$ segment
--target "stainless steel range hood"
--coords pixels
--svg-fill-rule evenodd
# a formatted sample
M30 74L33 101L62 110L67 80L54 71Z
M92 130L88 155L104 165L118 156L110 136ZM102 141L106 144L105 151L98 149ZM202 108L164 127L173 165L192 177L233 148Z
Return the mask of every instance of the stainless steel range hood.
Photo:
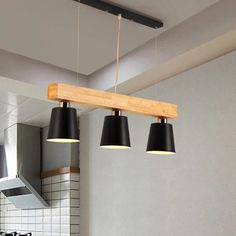
M40 128L27 125L19 124L15 124L4 131L4 140L3 153L0 157L0 190L8 199L8 200L14 204L16 208L26 209L35 208L42 208L47 206L47 204L41 196L40 197L41 191L40 169L41 164L40 155L41 157L40 138Z

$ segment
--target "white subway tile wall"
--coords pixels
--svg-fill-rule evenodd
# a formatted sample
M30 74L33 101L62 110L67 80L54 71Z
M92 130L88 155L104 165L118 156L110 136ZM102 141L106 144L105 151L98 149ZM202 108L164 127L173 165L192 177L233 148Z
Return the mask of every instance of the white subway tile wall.
M36 209L24 210L16 209L5 197L1 192L0 197L0 231L7 231L32 232L32 236L79 236L80 228L80 179L79 173L69 173L67 174L59 175L42 179L42 193L44 198L48 203L50 207L42 209Z

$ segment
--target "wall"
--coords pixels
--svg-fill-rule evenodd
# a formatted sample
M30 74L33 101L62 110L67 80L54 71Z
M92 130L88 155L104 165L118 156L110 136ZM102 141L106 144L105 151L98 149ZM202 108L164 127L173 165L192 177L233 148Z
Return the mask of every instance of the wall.
M37 209L23 210L17 209L6 199L2 193L0 197L0 231L6 231L10 232L14 231L23 232L32 232L34 236L79 236L80 223L79 180L79 174L74 173L67 174L48 177L43 179L43 185L42 189L44 198L48 203L50 207L43 209Z
M79 167L79 143L59 143L47 142L48 128L49 127L45 127L43 128L42 137L43 140L42 145L42 152L43 162L42 160L43 166L43 171L46 171L61 168L70 166L75 167Z
M152 236L156 235L165 236L230 236L236 233L236 157L236 127L235 123L236 105L236 51L225 56L138 92L137 96L177 103L179 107L179 116L177 120L173 121L175 134L177 154L173 156L153 156L145 153L150 123L156 119L128 114L132 146L132 150L102 150L99 146L104 115L108 115L110 111L96 110L81 118L81 153L80 157L81 173L81 236Z

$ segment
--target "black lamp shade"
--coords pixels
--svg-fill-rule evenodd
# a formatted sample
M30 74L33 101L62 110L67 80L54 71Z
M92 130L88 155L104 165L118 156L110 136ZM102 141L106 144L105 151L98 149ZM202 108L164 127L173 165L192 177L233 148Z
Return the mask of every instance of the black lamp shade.
M147 147L146 152L152 154L175 154L175 148L173 130L172 125L167 123L152 123L150 129Z
M53 142L66 143L79 142L79 130L76 112L76 109L64 106L62 107L57 107L52 109L51 117L50 122L47 141Z
M103 148L118 149L126 149L130 148L129 128L128 127L128 120L126 116L116 115L105 116L100 146Z

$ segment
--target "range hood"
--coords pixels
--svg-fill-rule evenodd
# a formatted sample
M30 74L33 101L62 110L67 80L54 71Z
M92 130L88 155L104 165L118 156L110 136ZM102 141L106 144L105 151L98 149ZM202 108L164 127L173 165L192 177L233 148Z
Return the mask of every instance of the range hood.
M41 148L40 128L32 126L21 124L16 124L4 130L4 144L2 153L0 157L0 191L6 196L8 200L14 204L16 208L26 209L39 208L43 208L48 206L44 199L40 196L41 192L41 181L40 177L41 165Z

